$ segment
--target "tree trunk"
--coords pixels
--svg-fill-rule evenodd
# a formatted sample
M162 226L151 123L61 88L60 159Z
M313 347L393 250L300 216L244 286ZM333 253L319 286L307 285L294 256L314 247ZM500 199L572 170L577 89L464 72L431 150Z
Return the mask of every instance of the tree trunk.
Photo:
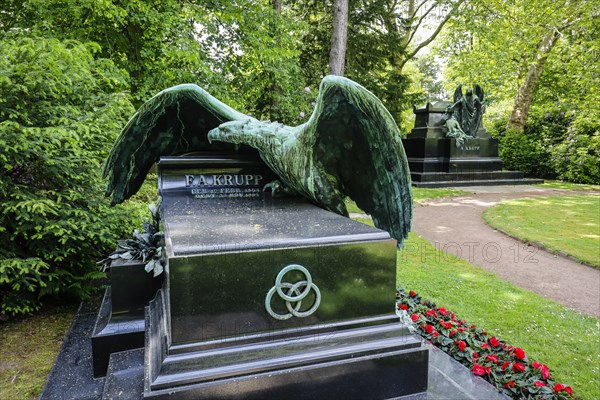
M344 72L348 24L348 0L335 0L334 6L332 40L329 63L329 73L333 75L338 75L343 76Z
M282 94L282 88L274 81L269 88L270 95L269 106L269 120L274 120L272 121L280 120L280 105L277 100ZM277 0L273 0L272 3L273 9L277 15L281 15L281 1ZM273 81L276 79L273 75L272 79Z
M524 80L517 93L511 115L507 125L507 129L512 129L518 132L523 132L525 124L527 120L531 105L541 77L543 73L545 64L550 53L561 33L555 27L551 32L544 37L539 47L535 58L533 62L529 67Z

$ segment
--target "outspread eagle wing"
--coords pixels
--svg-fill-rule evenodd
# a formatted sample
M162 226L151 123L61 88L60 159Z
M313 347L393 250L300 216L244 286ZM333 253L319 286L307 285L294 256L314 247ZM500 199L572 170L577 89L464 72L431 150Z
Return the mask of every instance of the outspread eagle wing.
M335 76L327 76L322 80L315 110L298 139L313 149L313 167L319 171L316 175L327 180L338 191L354 200L360 208L371 215L376 226L387 231L397 240L399 247L407 236L411 226L413 205L410 173L399 129L393 118L378 98L362 86L346 78ZM316 199L321 203L335 206L335 199L329 198ZM335 193L325 190L321 195L332 197ZM345 206L342 212L346 213Z
M103 176L108 178L107 195L112 195L112 204L117 204L127 199L138 191L152 165L162 156L181 154L186 152L206 150L209 145L207 138L207 132L225 122L236 120L249 120L249 117L224 104L196 85L190 84L182 84L162 91L143 104L128 122L117 139L105 163ZM228 150L236 148L232 144L220 143L210 145L210 150Z

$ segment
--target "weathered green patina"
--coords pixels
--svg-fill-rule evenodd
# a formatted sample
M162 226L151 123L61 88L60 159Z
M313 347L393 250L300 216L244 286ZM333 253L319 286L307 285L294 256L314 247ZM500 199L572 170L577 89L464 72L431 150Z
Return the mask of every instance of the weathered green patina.
M256 148L265 162L280 178L286 190L303 196L324 208L342 215L349 215L343 200L348 195L362 209L371 214L376 226L389 232L401 244L407 236L412 221L412 196L410 174L398 127L386 108L373 94L358 84L344 77L328 76L322 80L314 112L308 122L293 128L276 122L260 122L234 110L195 85L180 85L160 92L141 107L122 131L106 163L104 173L109 179L107 194L112 194L113 203L122 202L138 190L152 164L161 156L216 149L232 149L241 144Z
M447 108L453 110L453 115L459 123L462 130L465 134L471 137L476 137L479 130L482 129L482 116L485 111L484 92L480 85L475 84L473 88L469 88L466 90L466 94L463 94L462 85L458 86L454 93L454 103Z
M462 148L466 139L471 137L465 133L462 129L459 122L456 119L453 114L445 121L444 125L447 130L446 137L451 138L456 138L456 147Z

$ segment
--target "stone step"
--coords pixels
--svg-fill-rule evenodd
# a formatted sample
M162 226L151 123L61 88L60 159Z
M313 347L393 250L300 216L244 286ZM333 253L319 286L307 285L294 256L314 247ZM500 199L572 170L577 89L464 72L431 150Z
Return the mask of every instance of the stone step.
M422 183L431 182L462 181L474 181L497 180L519 180L524 179L523 173L518 171L508 171L504 170L502 171L480 171L458 172L411 172L411 177L413 182L418 182Z
M316 325L313 330L289 330L287 336L274 338L268 333L251 339L241 336L239 340L227 341L225 346L206 346L201 342L188 346L189 352L180 346L174 354L169 349L164 297L161 289L147 309L147 325L146 338L144 398L161 399L183 399L240 400L285 398L289 400L343 398L370 398L387 399L423 393L427 390L428 351L423 348L420 338L411 334L406 327L398 322L397 317L376 319L365 325L365 320L359 320L354 324L333 324L333 330L323 331L323 325Z
M102 400L138 400L142 398L144 381L144 349L135 349L111 354L106 376L104 388L102 396Z
M489 179L485 180L481 179L477 180L459 180L453 181L449 180L435 181L413 181L413 186L421 188L431 188L454 187L479 186L517 185L529 185L540 184L544 182L542 179L526 178L521 179Z
M114 353L144 347L144 339L145 323L143 315L121 315L115 316L113 308L111 287L107 287L96 321L91 339L93 362L94 376L98 378L105 375L107 370L111 353Z
M273 371L301 366L309 363L319 363L359 357L367 354L391 352L419 347L421 343L416 338L408 336L405 328L398 323L380 326L354 329L346 331L329 333L318 336L309 335L291 339L285 339L234 347L167 356L163 362L160 374L151 386L153 390L166 388L191 383L211 381L254 373Z

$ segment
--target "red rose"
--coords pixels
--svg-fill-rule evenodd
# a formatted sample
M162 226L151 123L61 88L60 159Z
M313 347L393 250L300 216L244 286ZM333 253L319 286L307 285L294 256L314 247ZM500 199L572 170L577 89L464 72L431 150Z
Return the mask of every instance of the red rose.
M417 322L419 318L419 315L417 314L413 314L411 315L411 319L413 322Z
M570 386L566 386L564 390L572 397L573 395L572 388Z
M407 305L401 304L398 307L399 309L404 310L408 310L409 307Z
M490 361L494 363L498 363L498 359L497 355L489 355L485 358Z
M459 339L458 344L459 350L462 351L467 347L467 345L464 341L460 340Z
M548 379L550 375L548 367L546 365L542 365L541 369L540 369L542 377L545 379Z
M432 335L437 338L439 335L439 333L435 331L434 331Z
M540 381L536 381L534 384L534 386L539 387L543 387L547 385L544 382Z
M440 321L440 325L442 325L445 329L449 329L452 328L452 323L443 321Z
M559 392L565 389L566 387L566 386L562 384L558 384L558 382L554 387L554 391Z
M410 298L411 297L415 297L416 296L416 292L411 290L409 293Z
M489 339L489 344L490 342L491 346L496 347L500 345L500 343L497 339L496 337L493 337Z
M431 334L433 331L434 333L434 327L432 325L428 324L427 323L425 330L426 333Z
M542 376L542 378L547 379L548 379L550 375L549 370L547 366L536 362L533 362L532 365L534 368L539 370Z
M437 312L433 309L431 309L426 312L427 317L428 316L436 316L437 318Z
M482 349L487 349L491 347L487 344L487 343L483 343L481 346Z
M504 362L502 365L501 369L503 370L501 371L505 371L505 369L512 363L508 362Z
M486 366L487 367L484 367L486 374L489 374L487 375L491 374L491 368Z
M513 371L518 372L524 372L525 370L525 366L526 365L515 362L513 365Z
M520 348L516 348L514 349L515 355L515 357L520 360L524 360L525 358L525 352Z
M456 317L454 311L453 313L452 311L451 316L452 321L456 321Z
M511 380L512 381L507 382L505 385L506 388L514 388L515 386L515 382Z
M477 352L473 352L473 353L472 357L475 358L479 358L479 356Z
M472 325L468 328L472 329L476 329L476 325Z
M458 332L455 330L453 330L449 332L449 337L451 338Z
M475 375L482 376L485 374L485 369L480 364L476 363L475 363L473 367L473 372Z
M440 307L437 309L440 313L441 314L445 316L447 314L447 310L443 307Z

